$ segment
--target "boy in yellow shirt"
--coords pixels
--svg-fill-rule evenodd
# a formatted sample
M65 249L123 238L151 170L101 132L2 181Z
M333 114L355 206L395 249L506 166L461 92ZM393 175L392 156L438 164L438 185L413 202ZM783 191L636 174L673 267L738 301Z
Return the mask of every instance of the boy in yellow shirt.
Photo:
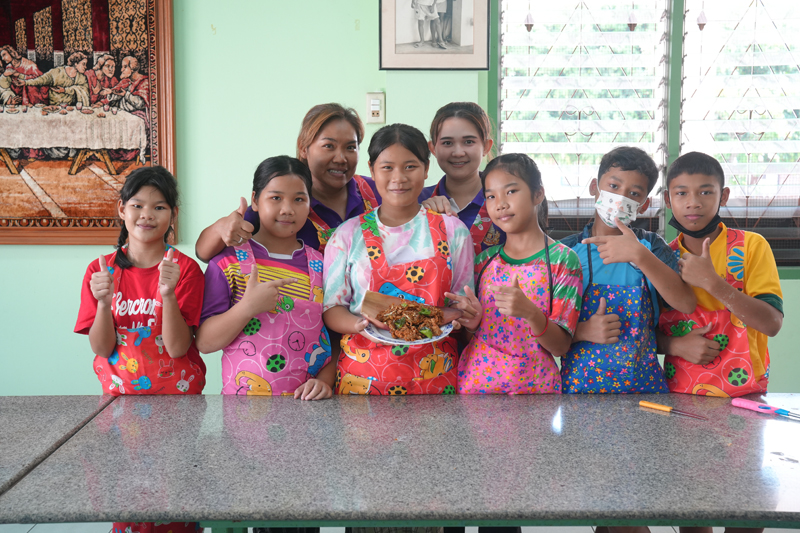
M679 266L682 279L693 287L698 303L696 310L690 315L673 310L662 313L659 322L659 346L665 355L665 372L669 391L714 396L735 396L766 391L769 371L768 337L775 336L781 329L783 318L783 302L778 272L772 251L767 241L759 234L726 227L719 217L719 207L726 205L730 191L724 184L724 171L717 160L703 153L692 152L679 157L670 167L667 174L666 206L673 209L673 218L669 223L681 232L670 246L680 254Z

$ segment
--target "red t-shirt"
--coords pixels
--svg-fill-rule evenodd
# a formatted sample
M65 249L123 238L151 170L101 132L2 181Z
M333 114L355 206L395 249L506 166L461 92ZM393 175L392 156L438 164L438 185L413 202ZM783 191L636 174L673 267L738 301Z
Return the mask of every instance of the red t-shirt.
M115 325L131 329L143 326L159 326L162 322L156 321L155 300L158 295L158 282L160 273L157 265L150 268L129 267L123 270L119 285L115 290L112 301L112 310ZM180 271L180 277L175 293L182 316L188 325L193 328L198 327L202 306L204 290L204 276L200 268L194 260L179 252L176 256ZM88 267L84 277L81 292L81 302L78 319L74 331L81 334L88 334L96 316L97 302L90 289L91 276L100 269L98 260L94 260ZM105 256L107 264L111 266L113 253ZM197 352L193 342L190 351Z

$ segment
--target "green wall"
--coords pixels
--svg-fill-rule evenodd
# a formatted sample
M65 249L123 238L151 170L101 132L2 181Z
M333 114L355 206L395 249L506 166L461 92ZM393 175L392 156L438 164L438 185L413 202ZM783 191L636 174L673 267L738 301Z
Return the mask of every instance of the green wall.
M293 152L302 115L314 104L333 101L354 107L363 115L367 91L386 91L387 122L405 122L426 131L437 108L451 101L470 100L486 106L491 93L486 72L422 72L378 70L378 8L376 0L353 0L349 2L218 2L214 0L175 0L176 97L178 177L183 197L179 249L190 255L200 230L238 205L238 197L249 194L253 170L264 157ZM72 332L77 314L81 281L88 263L112 248L97 246L0 246L0 340L0 394L95 394L101 391L92 369L88 339ZM800 392L800 362L791 355L800 342L800 334L788 323L772 344L773 362L770 391ZM800 306L800 281L787 281L783 284L787 316L796 317ZM221 390L219 354L206 356L209 395ZM369 125L358 172L368 174L366 148L371 134L380 126ZM431 182L441 175L434 162L431 169ZM306 11L313 5L313 17Z

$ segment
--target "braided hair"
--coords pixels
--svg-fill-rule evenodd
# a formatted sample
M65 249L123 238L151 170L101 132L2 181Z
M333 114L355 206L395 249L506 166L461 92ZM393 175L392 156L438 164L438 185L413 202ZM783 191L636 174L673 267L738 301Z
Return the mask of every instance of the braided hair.
M120 200L124 205L140 191L143 187L152 186L162 194L173 213L178 205L179 196L177 188L177 182L173 175L162 166L141 167L130 174L120 192ZM123 220L117 245L116 265L123 269L133 266L123 250L128 240L128 231ZM163 237L166 244L170 237L174 233L171 225Z

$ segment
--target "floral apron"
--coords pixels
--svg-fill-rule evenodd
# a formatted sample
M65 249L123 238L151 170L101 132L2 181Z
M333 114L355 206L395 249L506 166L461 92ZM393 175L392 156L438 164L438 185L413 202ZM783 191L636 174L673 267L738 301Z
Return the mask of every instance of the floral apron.
M312 209L309 213L309 217L317 232L319 244L319 252L323 254L326 245L336 228L332 228ZM354 175L353 178L355 181L362 198L365 212L369 212L373 209L378 207L379 203L372 189L367 181L362 176Z
M756 382L751 360L747 326L727 309L710 311L698 306L692 314L682 313L676 310L670 310L661 314L659 326L663 334L675 337L684 336L693 329L712 324L712 329L705 335L720 344L720 354L707 365L697 365L677 356L666 354L665 359L665 372L670 392L712 396L731 397L767 391L768 372ZM744 269L740 268L734 273L731 268L733 258L744 257L744 232L727 228L726 269L726 282L741 292L744 286ZM677 237L671 244L673 250L679 251L679 241ZM769 368L768 355L765 367Z
M337 394L401 395L410 394L454 394L456 390L458 353L455 340L449 337L429 344L412 346L393 346L375 343L360 334L344 336L341 341L342 351L339 357L337 373ZM421 299L429 305L444 306L444 292L451 290L452 273L450 254L443 216L428 210L427 214L435 255L431 258L389 266L385 254L373 212L360 216L361 226L372 269L370 291L385 292L388 285Z
M316 376L331 356L330 339L322 321L322 277L323 263L321 253L305 245L309 276L309 299L291 298L282 287L279 291L279 299L275 309L260 314L252 318L232 342L223 350L222 363L223 394L250 395L290 395L310 378ZM254 270L258 273L258 266L255 260L250 241L234 247L245 283ZM261 282L269 281L262 277Z
M94 369L103 386L105 393L117 396L125 394L201 394L205 384L205 365L196 350L178 358L172 358L166 351L162 336L162 321L163 305L160 293L156 288L154 298L145 300L140 305L154 306L155 318L151 318L148 325L130 329L122 327L116 327L116 348L108 358L96 356L93 363ZM108 266L112 275L115 287L119 288L124 269L116 267L116 253ZM180 252L174 248L173 262L177 262Z
M493 259L488 262L479 279L478 297L483 305L483 316L480 326L460 358L458 392L464 394L488 393L515 394L561 393L561 382L558 367L552 355L540 347L531 333L529 325L525 319L503 316L497 311L490 285L508 285L516 275L524 294L541 309L547 309L547 317L552 313L552 301L553 285L548 242L545 247L546 273L539 269L533 270L527 265L513 265ZM547 297L542 289L547 286Z
M600 298L605 297L607 304L607 313L620 315L621 331L618 343L605 345L584 341L574 342L569 351L561 360L561 372L563 393L669 393L657 356L654 314L650 292L644 274L639 286L603 285L593 283L593 274L591 245L587 245L589 284L584 293L579 323L586 321L596 313Z

